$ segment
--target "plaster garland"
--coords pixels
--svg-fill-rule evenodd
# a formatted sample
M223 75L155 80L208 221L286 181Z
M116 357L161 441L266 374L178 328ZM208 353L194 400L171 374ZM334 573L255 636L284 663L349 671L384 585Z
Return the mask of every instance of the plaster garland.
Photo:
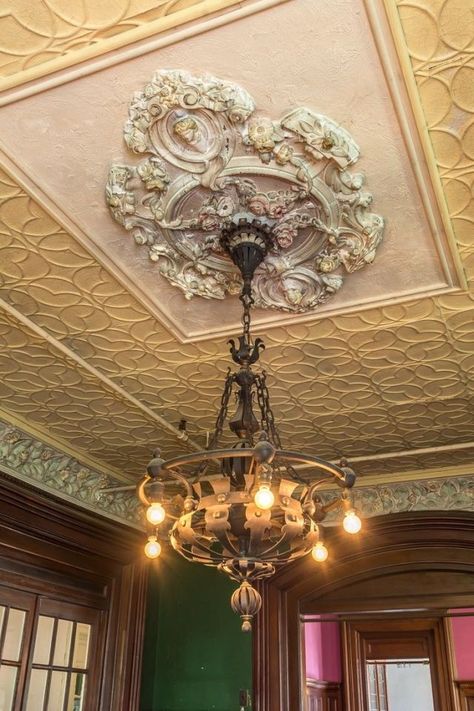
M122 487L124 482L114 477L91 468L70 455L34 437L20 429L0 420L0 467L12 475L27 481L35 487L71 501L100 515L117 519L126 524L142 527L143 517L140 505L134 493L126 492L103 493L102 489L112 487Z
M370 210L373 195L364 188L364 175L347 170L359 159L360 150L348 132L330 119L307 108L296 108L278 121L256 114L253 98L240 86L208 75L196 77L179 70L161 70L132 100L123 136L129 149L144 158L134 165L112 164L106 187L106 201L115 220L131 233L138 246L144 246L163 277L183 291L187 299L197 296L217 300L240 291L240 276L219 244L219 232L235 215L245 212L273 222L274 246L255 276L253 287L256 306L300 313L314 309L342 287L344 273L353 272L372 262L383 235L384 219Z

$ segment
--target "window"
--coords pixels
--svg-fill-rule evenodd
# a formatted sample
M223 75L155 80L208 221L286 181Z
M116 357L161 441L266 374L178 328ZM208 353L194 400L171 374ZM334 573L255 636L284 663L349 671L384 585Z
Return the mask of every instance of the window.
M99 611L78 605L70 604L44 597L0 587L0 711L85 711L89 677L93 668L94 644Z
M367 663L368 698L369 704L369 711L388 711L387 700L386 669L385 664L373 662L375 663Z

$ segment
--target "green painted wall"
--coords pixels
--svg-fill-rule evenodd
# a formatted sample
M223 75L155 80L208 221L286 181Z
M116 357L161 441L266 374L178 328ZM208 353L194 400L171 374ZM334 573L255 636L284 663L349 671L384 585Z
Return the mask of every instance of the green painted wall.
M236 586L217 570L188 562L172 551L151 564L143 663L141 711L239 711L239 689L251 689L251 636L240 632L240 618L230 609L230 596Z

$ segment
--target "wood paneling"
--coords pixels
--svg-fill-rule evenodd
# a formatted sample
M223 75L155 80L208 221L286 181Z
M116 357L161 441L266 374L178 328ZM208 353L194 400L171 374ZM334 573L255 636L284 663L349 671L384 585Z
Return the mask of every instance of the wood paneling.
M460 696L461 706L462 711L474 711L474 679L473 681L463 682L458 682L459 696Z
M311 679L306 679L306 711L342 711L342 703L341 684L330 682L318 681Z
M129 711L138 711L142 644L146 593L147 568L142 555L142 538L139 532L89 513L74 506L46 496L0 473L0 575L2 583L16 595L20 591L47 597L55 600L90 607L100 612L103 642L97 662L98 690L99 702L83 711L109 711L113 708Z
M300 620L301 614L337 611L428 609L441 609L472 606L474 595L474 513L445 511L408 513L368 519L360 536L350 537L338 528L328 531L327 537L332 556L327 563L317 566L309 556L281 569L273 578L259 584L263 597L263 608L255 623L254 646L254 695L256 711L294 711L302 708L304 691L301 676L301 643Z

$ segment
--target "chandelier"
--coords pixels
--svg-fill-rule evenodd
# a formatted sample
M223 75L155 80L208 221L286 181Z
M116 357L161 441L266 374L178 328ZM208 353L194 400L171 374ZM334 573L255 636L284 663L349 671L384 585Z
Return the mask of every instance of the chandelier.
M243 308L243 330L237 341L228 341L235 370L229 369L225 380L214 432L205 450L164 460L156 449L137 490L139 499L146 507L148 534L145 552L149 558L157 558L161 552L161 541L169 539L172 547L187 560L218 568L239 584L231 599L232 610L241 616L243 632L251 630L252 617L260 610L262 599L254 583L273 574L275 569L311 552L315 561L324 562L328 556L322 533L322 522L330 511L339 508L344 512L343 525L347 533L355 534L361 529L361 521L353 505L350 493L357 477L344 459L337 465L319 457L283 449L271 406L265 371L253 370L265 346L262 340L251 336L252 279L256 270L273 246L272 221L244 212L235 215L219 233L220 247L232 260L240 272L242 280L240 298ZM321 499L320 488L332 480L340 487L340 494L329 501ZM237 442L224 448L221 442L226 421ZM312 469L311 482L301 477L298 470L301 465ZM236 409L229 419L228 411L235 397Z

